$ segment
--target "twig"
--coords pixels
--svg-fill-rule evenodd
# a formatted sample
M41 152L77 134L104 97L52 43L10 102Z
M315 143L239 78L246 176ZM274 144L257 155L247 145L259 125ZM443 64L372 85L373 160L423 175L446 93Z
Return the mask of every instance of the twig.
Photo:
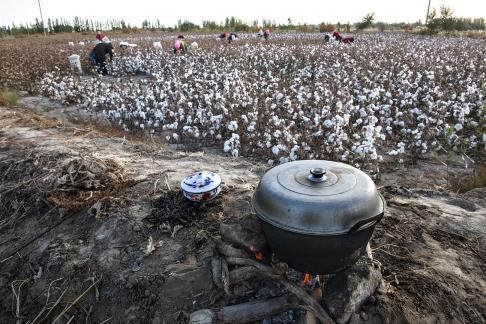
M68 289L66 288L61 294L58 298L54 304L50 309L48 313L40 320L39 321L38 323L40 323L44 321L57 306L60 302L62 299L62 298L67 291Z
M59 207L57 206L55 206L52 208L47 212L40 217L39 220L43 219L45 217L51 213Z
M7 189L4 191L0 192L0 195L5 195L5 194L17 189L32 182L35 179L30 179L17 185L11 188Z
M85 296L84 295L101 281L102 278L101 278L96 281L90 286L80 295L56 317L52 323L54 323L58 321L65 313L81 299Z
M111 318L113 317L110 317L105 320L99 323L102 324L103 324L113 319Z
M21 323L20 314L20 292L23 285L29 281L27 280L14 280L11 284L13 295L16 301L15 315L17 319L16 323L19 324ZM16 291L14 286L16 282L20 282L20 284L17 291Z
M89 322L89 317L92 312L93 308L93 307L91 304L90 307L87 313L85 321L85 324L88 324Z
M49 301L50 295L50 290L53 284L58 281L63 279L64 278L60 278L55 280L54 280L50 283L48 288L46 302L44 306L40 312L38 314L32 321L32 323L35 323L36 321L42 314L46 309Z
M153 194L155 194L157 189L157 184L160 179L157 179L154 184Z
M171 188L168 182L168 179L166 175L164 176L166 185L169 191L171 191Z
M41 237L57 227L66 221L66 220L71 219L78 216L84 212L85 211L81 211L70 217L65 217L63 218L52 226L30 239L12 252L8 252L4 259L0 262L1 263L2 263L9 259L15 254L29 245Z
M381 251L379 250L383 251L383 247L388 246L399 248L409 251L409 249L408 248L404 246L400 246L393 244L384 243L380 245L375 248L370 249L373 251Z

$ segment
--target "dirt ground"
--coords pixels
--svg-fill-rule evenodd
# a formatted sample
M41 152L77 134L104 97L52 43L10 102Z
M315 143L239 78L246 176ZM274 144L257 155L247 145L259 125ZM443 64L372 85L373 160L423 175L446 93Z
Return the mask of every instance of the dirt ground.
M235 222L252 216L250 196L268 166L247 159L229 157L212 150L188 152L169 148L150 138L131 138L101 123L80 123L89 116L80 115L76 108L62 107L41 98L22 98L24 108L0 108L0 295L0 323L40 323L53 321L79 323L185 323L190 312L215 305L210 267L212 252L208 239L217 233L221 222ZM371 245L375 257L382 265L385 283L365 305L355 323L485 323L486 305L486 188L477 188L460 195L446 190L449 181L442 164L432 161L424 161L411 167L390 166L376 183L389 203L385 216L377 227ZM180 180L189 173L201 169L217 172L225 182L221 197L201 208L185 202L178 193ZM449 172L457 175L469 172L461 162L449 164ZM232 301L218 301L218 306ZM268 323L279 322L271 318Z

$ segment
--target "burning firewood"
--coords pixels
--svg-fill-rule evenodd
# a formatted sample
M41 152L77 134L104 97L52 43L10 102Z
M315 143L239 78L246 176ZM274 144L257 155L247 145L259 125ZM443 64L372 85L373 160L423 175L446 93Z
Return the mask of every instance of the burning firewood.
M306 284L304 285L311 286L312 282L312 276L310 274L306 273L304 274L303 283Z
M236 248L231 245L224 242L219 238L215 239L217 249L220 254L225 256L228 257L233 257L248 258L249 254L245 251L241 249Z
M266 241L263 235L258 233L252 232L246 229L242 226L238 224L221 224L220 228L220 232L224 240L232 244L238 248L242 248L246 250L254 253L263 251L265 249Z
M261 276L276 281L286 288L286 290L297 297L300 301L305 304L301 307L312 313L324 324L330 324L334 322L316 299L310 295L302 288L275 273L272 268L250 259L236 258L226 258L227 263L232 265L251 266L255 268L255 272L257 276Z

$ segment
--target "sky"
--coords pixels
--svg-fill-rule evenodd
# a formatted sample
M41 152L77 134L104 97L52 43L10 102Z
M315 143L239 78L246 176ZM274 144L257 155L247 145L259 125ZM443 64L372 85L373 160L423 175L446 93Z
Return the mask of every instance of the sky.
M191 21L198 24L205 20L224 21L225 17L234 16L247 22L265 19L274 20L278 23L286 23L289 17L293 23L308 23L313 24L323 22L337 23L358 22L366 13L374 12L376 21L393 22L415 22L419 20L425 21L428 0L340 0L336 1L320 0L253 0L229 1L203 0L179 0L175 1L159 0L138 0L134 1L110 0L40 0L44 18L63 18L71 20L76 16L95 20L122 19L134 25L140 25L143 20L155 21L159 19L162 25L169 26L176 24L178 19ZM0 25L6 25L33 22L36 17L40 17L37 0L0 0ZM453 8L456 16L469 17L481 17L486 18L486 0L432 0L431 8L438 8L442 4L447 5Z

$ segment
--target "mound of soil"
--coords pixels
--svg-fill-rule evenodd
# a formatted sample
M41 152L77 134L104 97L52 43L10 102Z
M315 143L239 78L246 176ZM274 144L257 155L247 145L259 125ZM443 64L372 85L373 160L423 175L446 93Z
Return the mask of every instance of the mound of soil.
M486 276L484 269L486 258L486 242L484 238L484 227L486 220L484 209L472 211L467 208L454 206L449 195L439 194L439 197L425 198L419 194L404 196L398 196L388 199L389 206L385 217L377 228L372 241L372 246L377 259L382 263L384 277L390 285L389 293L380 296L379 301L391 322L407 322L411 323L422 322L448 322L453 319L459 323L484 323L486 311L486 297L484 293L486 286Z
M165 192L154 200L152 204L153 208L150 216L145 218L146 221L155 226L168 226L173 229L176 226L193 226L197 223L201 224L208 219L204 219L209 215L215 215L223 212L222 201L220 195L213 200L206 203L196 203L187 199L182 195L180 190L170 190ZM224 189L222 195L226 194Z

